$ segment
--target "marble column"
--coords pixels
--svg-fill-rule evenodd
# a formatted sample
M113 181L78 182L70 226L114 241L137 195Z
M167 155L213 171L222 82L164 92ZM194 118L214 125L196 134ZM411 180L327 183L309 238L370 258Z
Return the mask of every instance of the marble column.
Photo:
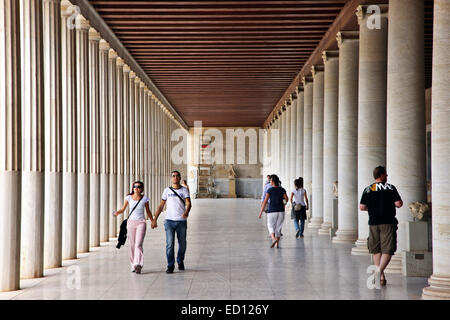
M124 63L122 58L118 57L116 61L116 75L117 93L116 97L117 111L117 131L116 135L117 139L117 145L116 149L117 155L117 186L116 203L112 210L116 210L120 208L123 204L125 195L124 190L124 181L125 177L124 170L124 161L125 157L124 153L125 137L124 130L125 132L124 119L124 73L123 71L124 67ZM116 227L117 225L116 233L120 233L120 225L124 219L124 215L122 214L116 218Z
M367 22L370 15L366 14L367 6L359 6L357 12L360 29L359 64L358 109L358 201L365 187L374 181L373 174L373 169L380 165L385 166L386 158L386 96L387 78L386 74L387 68L387 33L388 23L386 14L380 15L380 29L368 29ZM352 254L368 254L367 239L369 235L368 218L368 211L358 211L358 239L355 243L356 247L352 249ZM385 12L387 7L380 5Z
M282 155L284 160L285 166L285 172L284 181L283 185L287 192L292 188L291 174L290 170L291 160L290 156L291 152L290 148L291 142L291 112L293 104L291 98L286 102L285 121L285 138L284 142L285 146L285 153ZM288 205L290 209L290 201Z
M104 48L100 53L99 47L101 38L99 33L94 29L90 27L89 34L89 72L90 80L89 84L90 108L90 150L89 154L90 158L90 210L89 216L90 220L89 225L90 229L89 236L90 234L89 247L100 247L100 213L102 209L102 203L104 200L104 185L102 185L101 176L101 120L104 116L101 106L104 92L105 70Z
M294 96L290 107L291 109L291 121L290 126L291 130L290 137L290 176L291 178L289 182L289 190L286 191L290 194L290 190L295 187L293 181L299 177L296 175L297 155L297 147L298 143L297 138L297 104L298 96L297 91L291 95Z
M145 188L144 193L150 196L149 192L150 188L148 170L148 158L149 154L148 139L149 124L148 119L149 102L148 95L148 88L144 85L143 96L143 114L142 118L143 140L143 166L144 180Z
M123 68L123 120L124 134L123 139L124 147L123 151L124 159L124 179L122 199L122 206L124 200L126 196L131 190L130 179L131 181L131 174L130 167L131 169L130 160L130 91L129 78L130 70L129 66L125 64Z
M1 0L0 5L0 73L3 77L0 86L0 207L0 291L10 291L19 289L20 271L21 206L21 197L22 193L21 182L22 159L21 104L20 27L19 0Z
M443 0L435 0L434 5L433 37L432 94L432 153L431 157L432 167L432 181L433 223L432 227L433 241L433 273L428 280L430 286L423 289L422 299L450 299L450 193L448 187L448 182L450 178L449 162L450 156L450 93L449 89L450 81L450 34L449 30L450 22L450 2Z
M332 225L333 212L333 202L335 198L333 191L333 185L337 179L337 150L338 128L338 91L339 69L339 50L325 50L322 55L324 64L324 98L323 143L323 217L324 221L319 230L319 234L329 235L329 231Z
M303 87L297 87L296 90L297 95L296 118L296 165L295 174L296 178L303 177L303 162L304 156L303 152L304 144L303 138L304 134L304 96Z
M408 223L413 220L407 205L412 202L419 201L427 202L426 149L425 91L424 46L424 2L419 0L408 1L402 0L390 1L389 12L387 74L387 113L386 156L388 182L393 184L400 194L404 203L402 208L396 209L398 222L397 241L397 251L395 255L400 258L403 250L409 251L410 246L407 239ZM427 243L423 244L427 247Z
M280 151L279 156L280 166L279 171L277 174L282 182L284 187L287 181L284 181L285 171L285 165L286 143L286 107L284 104L282 107L282 112L280 122Z
M110 77L109 72L109 54L110 46L103 38L99 42L99 49L97 56L99 60L98 69L99 74L98 99L98 103L94 111L99 114L98 123L98 133L95 139L97 140L98 156L96 160L96 170L98 174L100 184L99 187L99 192L92 193L91 202L91 222L93 213L92 208L92 202L95 201L98 207L96 214L96 219L98 219L98 224L95 229L98 234L98 245L102 242L109 242L109 217L111 214L109 206L110 189L110 147L109 134L111 122L110 115L111 109L110 107L112 103L109 98L110 89L109 86Z
M43 0L44 56L45 117L45 199L44 268L56 268L62 266L62 158L63 154L62 145L62 117L61 46L61 4L60 0Z
M144 182L145 188L146 188L144 168L144 149L145 145L144 132L144 124L145 120L144 115L145 103L145 94L144 90L145 84L142 80L140 83L139 91L140 99L140 106L138 122L139 132L139 152L138 150L139 156L139 172L140 180Z
M141 80L138 76L135 79L135 88L134 86L135 94L134 117L133 123L134 135L135 138L133 142L134 143L135 157L135 180L142 181L140 169L141 169L140 164L140 154L141 138L140 134L141 128L140 129L141 109L141 103L140 88Z
M136 169L136 148L135 125L136 127L135 120L136 111L135 100L135 83L136 75L134 71L130 71L129 76L129 104L128 106L129 110L128 115L129 113L129 137L128 141L129 145L129 151L130 157L129 161L130 169L130 181L128 182L128 186L131 190L133 182L137 180Z
M359 203L357 185L357 162L358 140L358 82L359 48L359 31L342 31L338 33L337 38L339 49L339 67L338 136L338 229L332 243L353 243L357 240L358 220L358 211Z
M323 65L317 65L312 67L313 81L313 102L312 147L312 203L313 213L309 228L320 228L323 222L323 131L324 109L324 70Z
M313 86L312 77L308 76L302 78L304 90L304 119L303 126L304 132L303 143L304 141L303 150L303 168L304 186L309 196L309 217L311 217L312 209L312 143L312 127L313 105Z
M76 70L76 32L74 28L68 28L67 23L75 9L68 0L63 0L61 4L61 35L62 51L61 58L62 74L63 138L63 189L62 244L62 259L77 259L77 151L77 93Z
M113 217L111 213L116 209L117 199L117 163L118 159L117 146L117 135L118 131L117 120L118 116L117 115L117 73L116 75L117 66L116 68L117 53L111 48L108 53L108 82L109 102L108 111L110 116L109 121L109 139L105 139L103 143L109 143L109 152L104 154L109 158L109 210L105 214L108 218L105 217L103 221L109 224L109 238L115 238L117 235L117 218Z
M77 159L78 179L77 204L78 208L77 217L77 251L81 253L89 252L89 230L90 186L89 181L90 159L90 102L89 87L90 83L89 78L89 68L88 31L90 27L89 22L82 15L78 15L76 19L76 54L77 60L76 64L77 70L77 126L77 142L78 150Z
M44 165L45 161L44 152L44 95L43 48L42 1L21 0L21 46L22 54L21 67L23 71L21 79L22 90L21 94L22 112L22 185L27 187L27 195L22 197L21 214L22 219L20 248L21 260L20 264L21 270L20 275L22 279L42 277L44 268Z
M150 126L149 130L150 138L150 148L149 152L150 158L150 184L148 188L150 194L151 208L156 210L157 202L158 196L157 198L155 187L155 159L156 161L155 152L155 105L154 96L149 90L150 101L149 120Z

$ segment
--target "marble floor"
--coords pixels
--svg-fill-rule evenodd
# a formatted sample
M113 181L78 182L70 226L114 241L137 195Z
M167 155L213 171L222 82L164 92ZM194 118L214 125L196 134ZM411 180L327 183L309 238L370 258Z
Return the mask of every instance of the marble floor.
M310 299L314 300L335 299L353 299L376 300L420 299L422 290L427 284L427 278L409 278L396 274L387 274L387 286L379 290L367 289L366 282L369 275L365 272L370 262L370 256L354 256L350 254L352 245L332 244L328 236L319 236L316 230L306 230L304 238L296 239L293 224L288 215L284 222L282 242L279 249L271 248L265 218L258 220L259 201L251 199L194 199L188 226L187 252L185 261L186 271L180 272L177 268L173 274L166 274L165 237L162 214L157 230L148 228L144 244L145 264L141 275L130 272L127 245L119 250L115 248L116 241L105 243L86 254L80 254L78 259L65 261L62 268L46 270L43 278L20 281L22 290L0 293L0 299L213 299L271 299Z

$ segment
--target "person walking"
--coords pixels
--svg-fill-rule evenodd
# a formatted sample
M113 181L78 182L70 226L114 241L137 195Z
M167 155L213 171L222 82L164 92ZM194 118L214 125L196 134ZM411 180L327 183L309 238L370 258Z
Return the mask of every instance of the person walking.
M158 207L152 224L152 228L157 228L157 220L167 202L166 214L164 223L166 234L166 255L168 263L166 273L173 273L175 262L174 252L175 240L175 232L177 235L178 243L179 247L177 255L177 261L179 270L181 271L185 270L184 261L187 243L186 241L187 227L187 221L191 207L191 203L189 190L180 184L181 178L180 172L176 170L172 172L171 178L172 186L167 188L163 191L161 203Z
M129 204L131 209L132 208L129 216L127 219L127 236L129 240L129 256L131 267L131 271L140 274L144 264L143 247L143 243L146 232L146 219L144 209L148 217L152 223L153 219L149 206L149 198L143 194L144 187L144 183L140 181L133 182L133 190L126 196L124 204L122 208L113 213L116 216L123 213Z
M270 180L271 175L267 175L267 179L263 187L263 191L261 197L261 204L264 200L268 189L271 188L271 178ZM267 203L264 209L264 212L267 212L268 206L268 204ZM270 203L270 200L269 201Z
M384 167L379 166L374 169L373 174L375 181L371 185L364 189L360 203L360 211L368 211L369 219L369 229L368 248L370 253L373 254L373 261L376 266L375 277L375 286L379 288L379 285L386 285L386 278L384 272L397 248L397 229L398 222L396 218L396 208L402 208L403 202L395 186L386 182L388 176Z
M292 210L291 219L293 219L296 232L296 238L303 237L304 227L305 222L306 218L306 212L309 206L309 203L306 190L303 187L303 179L304 178L300 177L294 181L295 189L291 192L290 201L292 205ZM299 219L300 221L300 227L299 224Z
M268 189L264 200L261 205L261 209L259 215L259 219L261 219L262 214L267 203L270 199L270 202L267 211L267 226L272 239L272 243L270 247L272 248L276 245L278 249L281 236L281 231L282 225L284 221L285 215L285 204L283 200L287 203L289 199L286 194L286 190L280 186L281 183L277 175L271 175L271 185L272 187Z

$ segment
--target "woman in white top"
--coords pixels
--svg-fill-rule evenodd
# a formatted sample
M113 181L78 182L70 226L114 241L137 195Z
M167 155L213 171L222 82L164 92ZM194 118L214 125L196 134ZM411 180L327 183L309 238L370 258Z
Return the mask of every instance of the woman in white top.
M303 237L304 227L305 222L306 218L306 211L308 210L309 204L306 190L303 187L303 179L304 178L300 177L294 181L295 187L291 194L290 200L292 204L292 213L291 217L294 221L294 225L296 230L296 238ZM299 227L299 219L301 223Z
M131 267L131 271L140 274L143 266L143 243L146 231L146 213L151 222L153 223L153 217L149 207L149 198L142 194L145 185L140 181L133 182L133 189L131 193L126 196L123 207L114 213L115 216L124 212L129 204L132 212L127 221L127 236L129 240L129 250Z

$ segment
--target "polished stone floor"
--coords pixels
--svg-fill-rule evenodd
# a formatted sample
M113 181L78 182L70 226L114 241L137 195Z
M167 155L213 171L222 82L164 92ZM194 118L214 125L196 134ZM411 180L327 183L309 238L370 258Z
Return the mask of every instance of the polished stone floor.
M315 299L365 299L369 300L398 299L420 299L422 288L427 285L427 278L408 278L395 274L387 274L388 285L380 290L367 289L366 282L369 275L365 272L370 262L369 256L354 256L350 254L352 245L333 245L327 236L319 236L316 230L306 230L304 238L296 239L293 224L288 215L284 224L282 241L279 249L271 248L265 218L258 220L259 201L251 199L194 199L188 226L188 247L185 261L186 271L166 274L165 237L162 214L157 230L148 229L144 245L145 264L141 275L130 273L127 246L119 250L115 249L116 241L102 244L100 248L92 248L92 252L79 255L79 259L64 262L64 268L46 270L44 278L20 281L22 290L0 293L0 299Z

